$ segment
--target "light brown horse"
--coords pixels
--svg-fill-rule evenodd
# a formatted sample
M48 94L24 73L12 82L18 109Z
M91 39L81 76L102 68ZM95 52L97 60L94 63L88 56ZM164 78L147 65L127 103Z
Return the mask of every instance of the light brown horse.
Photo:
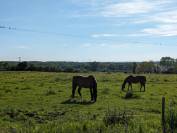
M141 87L140 88L140 92L143 86L144 87L144 91L145 91L146 77L144 76L135 76L135 77L131 75L126 78L125 79L122 85L122 89L123 91L127 82L128 84L128 91L130 86L132 91L132 83L140 83Z
M81 88L89 88L90 90L91 97L91 101L92 101L96 102L97 98L97 83L95 78L93 78L95 77L91 75L87 77L79 76L73 76L72 85L72 97L74 98L76 88L78 87L78 92L81 97L82 97L81 90Z

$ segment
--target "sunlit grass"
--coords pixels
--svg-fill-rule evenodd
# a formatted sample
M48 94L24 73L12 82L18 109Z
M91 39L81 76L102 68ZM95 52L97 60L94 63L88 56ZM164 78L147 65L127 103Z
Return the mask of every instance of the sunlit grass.
M15 131L20 132L72 132L112 132L116 131L125 132L125 130L132 133L144 131L152 133L161 131L161 100L162 96L166 96L166 107L168 107L170 99L173 99L174 103L177 103L177 75L146 74L147 82L146 92L139 92L139 85L133 85L133 94L132 98L125 99L126 92L121 92L121 85L125 77L130 74L118 73L58 73L36 72L0 72L0 130L4 132L11 132ZM82 88L83 102L80 102L81 99L76 91L76 95L75 102L71 102L71 83L73 75L92 75L96 77L98 85L98 101L95 103L90 103L90 94L89 89ZM110 109L116 109L120 114L126 110L130 110L134 115L128 124L128 125L117 123L107 126L104 121L105 116L109 108ZM174 104L174 109L177 110L176 104Z

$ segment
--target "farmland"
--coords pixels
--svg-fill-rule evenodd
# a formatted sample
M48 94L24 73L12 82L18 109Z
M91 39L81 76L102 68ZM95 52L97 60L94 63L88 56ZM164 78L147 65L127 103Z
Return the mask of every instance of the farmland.
M124 99L126 92L121 91L121 85L125 77L130 74L118 73L97 72L91 73L77 73L33 72L0 72L0 132L35 132L78 132L124 132L126 131L132 133L138 132L155 133L161 132L161 100L162 96L166 96L166 110L168 111L169 102L173 101L173 108L177 111L177 75L173 74L166 75L164 74L146 74L147 81L146 92L139 92L139 84L133 85L134 94L132 98ZM76 98L73 100L70 99L72 86L71 82L74 75L93 75L96 77L98 85L98 95L96 103L90 103L90 94L89 89L82 89L83 100L82 102L76 91ZM109 114L114 114L115 116L120 115L119 119L115 122L110 123L107 118ZM121 114L127 114L124 119Z

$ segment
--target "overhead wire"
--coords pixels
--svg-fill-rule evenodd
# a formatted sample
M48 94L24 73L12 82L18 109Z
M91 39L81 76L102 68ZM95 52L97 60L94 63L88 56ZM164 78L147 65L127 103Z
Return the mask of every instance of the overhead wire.
M43 31L30 29L20 28L15 27L11 26L6 26L0 25L0 29L14 30L16 31L29 32L43 34L53 35L62 36L74 38L85 39L91 39L95 40L94 39L98 40L98 38L95 38L90 35L90 36L79 35L69 34L55 32ZM135 40L137 41L132 40L131 42L138 44L144 44L148 42L146 41L139 41ZM115 37L114 39L110 38L106 38L106 39L104 38L102 38L100 39L105 41L106 40L115 40ZM162 46L162 43L159 43L159 46Z
M13 30L18 31L29 32L36 33L45 34L54 35L63 36L75 38L82 38L87 36L79 35L67 34L63 33L53 32L46 31L42 31L30 29L19 28L8 26L4 26L0 25L0 28L3 29Z

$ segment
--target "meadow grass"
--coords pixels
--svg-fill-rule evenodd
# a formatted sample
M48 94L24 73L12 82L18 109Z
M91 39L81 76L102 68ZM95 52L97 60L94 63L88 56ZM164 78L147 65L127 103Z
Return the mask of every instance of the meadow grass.
M125 98L126 92L121 92L121 85L125 77L130 74L118 73L106 73L101 72L87 73L64 73L32 72L0 72L0 132L22 132L33 133L44 132L48 133L55 132L77 132L75 133L84 132L92 133L95 132L115 133L113 132L143 133L157 133L161 132L161 100L162 96L166 96L166 107L168 108L170 100L173 100L173 109L177 111L177 75L153 74L146 74L147 80L146 92L139 92L139 84L133 85L133 96L130 98ZM77 91L75 100L71 100L72 76L77 75L89 75L91 74L96 77L98 85L98 99L96 103L90 103L90 94L89 89L82 88L83 101L81 101Z

